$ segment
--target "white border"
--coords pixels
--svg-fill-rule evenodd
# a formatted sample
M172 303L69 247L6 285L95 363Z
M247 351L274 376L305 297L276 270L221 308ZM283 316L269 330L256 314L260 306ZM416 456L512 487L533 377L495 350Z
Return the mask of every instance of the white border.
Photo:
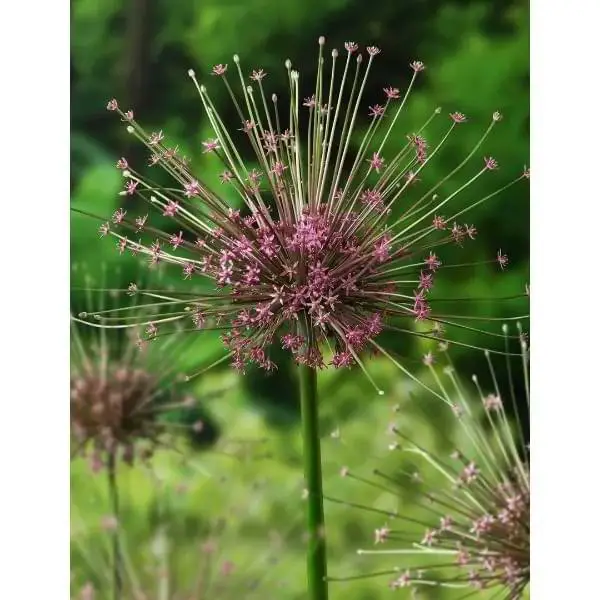
M532 121L532 403L532 597L543 600L596 597L599 593L597 544L599 529L600 487L597 476L600 451L599 330L597 314L592 306L600 304L593 288L597 286L599 269L595 259L600 237L598 178L600 171L597 146L600 141L598 75L600 4L591 0L534 0L531 7L532 17L531 71Z
M592 0L532 0L532 403L533 516L532 521L532 596L541 600L591 597L597 593L598 475L600 452L599 331L594 290L600 270L597 262L600 204L597 181L600 171L597 146L600 140L598 79L600 4ZM4 146L2 201L3 205L2 332L2 397L0 546L3 558L0 580L0 598L67 598L69 582L68 425L68 352L69 260L68 256L69 138L69 30L68 3L9 3L12 15L3 10L0 56L4 92L0 97Z
M32 598L69 599L69 373L69 208L69 2L4 2L0 20L1 126L3 154L2 163L2 261L0 295L2 322L0 336L1 407L0 420L0 556L0 599Z

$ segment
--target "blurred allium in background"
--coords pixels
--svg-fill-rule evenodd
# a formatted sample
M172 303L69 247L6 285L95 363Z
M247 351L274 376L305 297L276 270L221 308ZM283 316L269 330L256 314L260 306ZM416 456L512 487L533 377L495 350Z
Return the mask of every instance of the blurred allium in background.
M464 245L477 237L477 227L463 220L467 211L490 199L529 174L527 170L505 186L458 208L452 204L473 182L499 167L495 159L481 154L480 147L502 116L494 112L476 144L444 178L418 191L427 168L445 142L468 120L464 114L433 109L428 121L401 133L396 125L415 81L426 67L417 60L410 64L413 74L407 89L401 91L392 84L382 90L381 104L361 106L367 78L380 49L371 45L359 53L357 44L348 41L342 54L333 49L329 66L325 60L325 39L320 37L317 79L311 94L302 99L300 74L286 61L290 98L284 101L264 89L265 72L258 67L247 73L236 54L232 65L220 64L212 69L212 78L223 82L240 117L236 132L223 122L205 87L189 72L215 136L203 142L204 152L214 157L214 169L220 172L220 190L211 189L192 169L176 147L169 147L162 131L148 132L135 120L133 110L122 110L114 99L106 107L118 113L130 132L150 150L150 166L159 165L173 181L166 186L149 179L122 157L116 164L125 177L124 205L100 227L100 236L112 235L120 251L147 256L149 264L168 263L179 266L184 280L207 280L210 286L195 294L191 286L160 296L149 294L152 309L163 309L158 317L145 316L142 305L135 315L150 339L180 320L193 329L223 329L222 339L236 368L243 370L249 362L270 370L276 367L268 352L273 343L290 351L298 363L321 369L325 364L343 368L361 362L359 355L363 350L384 351L375 339L385 329L409 332L415 320L430 325L422 335L454 338L454 320L438 311L430 296L437 274L446 267L439 250L450 244ZM368 111L371 123L355 148L350 142L357 134L357 114ZM386 140L399 134L407 138L404 147L395 155L386 154ZM426 137L433 119L447 119L447 129L438 139ZM151 220L148 213L134 214L134 197L145 201L158 219ZM133 327L129 310L109 316ZM489 260L505 268L508 257L500 252ZM253 156L252 167L241 158L249 148ZM399 218L390 217L393 208L402 206ZM447 185L455 186L451 193L444 192ZM472 267L467 258L460 266Z
M358 550L360 555L368 555L369 560L397 564L391 569L382 569L374 575L394 575L389 582L390 589L411 591L440 586L458 589L469 595L488 588L498 597L514 600L521 598L528 588L530 573L530 490L529 445L525 440L518 407L529 409L528 352L526 342L521 339L522 377L513 380L513 371L509 365L510 383L507 389L501 392L489 353L489 388L485 389L478 377L472 376L473 390L465 389L450 360L441 374L428 355L425 360L431 370L433 381L438 390L435 399L444 401L460 431L461 443L449 456L423 446L393 424L389 429L395 438L388 448L405 459L416 460L419 468L409 471L403 466L391 475L375 470L378 480L369 482L398 496L398 510L389 511L371 507L361 507L383 514L381 525L374 530L374 548ZM407 491L421 499L422 511L405 517L402 508L402 494ZM368 481L346 468L342 475L364 482ZM472 401L472 391L478 398L477 402Z
M171 336L168 342L161 345L139 339L130 329L120 330L82 326L83 319L94 313L95 307L91 305L91 290L87 294L89 311L71 318L71 350L70 415L73 444L72 454L87 456L95 471L111 462L122 461L131 465L136 458L149 459L158 445L172 445L172 433L186 426L181 418L182 411L191 413L198 403L197 399L186 393L169 357L170 345L178 342L178 335ZM203 427L202 420L188 425L198 431ZM102 300L104 309L113 299L108 295ZM93 279L87 274L88 287L93 286ZM178 415L179 419L166 419L167 415ZM178 343L178 351L182 353L182 346Z

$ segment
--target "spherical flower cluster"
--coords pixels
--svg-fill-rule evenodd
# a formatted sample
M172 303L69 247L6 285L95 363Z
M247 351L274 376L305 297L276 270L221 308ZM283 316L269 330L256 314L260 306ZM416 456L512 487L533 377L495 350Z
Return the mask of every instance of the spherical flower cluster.
M148 459L159 445L163 444L172 432L173 423L164 418L167 413L190 411L196 407L196 399L180 389L181 381L174 372L175 364L165 360L167 348L135 337L132 330L127 330L124 336L117 331L81 326L93 311L72 315L71 340L70 414L71 431L73 442L73 455L87 456L94 471L118 459L131 465L136 458ZM197 429L201 422L192 425ZM87 278L89 289L91 279Z
M270 103L262 83L267 73L254 69L246 79L236 54L233 77L239 77L241 95L234 94L227 63L214 66L212 76L223 81L239 116L241 136L254 155L256 164L250 169L242 159L242 146L223 122L204 85L199 84L193 71L188 72L196 87L214 136L202 143L202 152L218 163L224 192L217 192L192 172L188 159L180 155L177 148L166 146L163 131L149 133L119 108L115 99L107 107L121 114L128 130L151 151L150 165L160 165L174 181L170 187L159 187L121 158L117 163L126 180L123 197L138 196L174 225L167 230L149 224L147 214L129 218L124 207L100 227L100 236L114 235L119 252L145 255L151 265L168 263L180 266L184 280L208 279L214 290L205 293L173 292L164 301L166 324L192 318L195 327L224 329L223 340L236 368L243 370L250 361L268 370L276 368L268 352L273 343L290 351L297 362L317 369L326 365L326 352L335 368L360 363L359 355L364 349L378 350L377 337L384 329L397 327L400 320L435 321L438 317L429 298L436 271L443 266L435 247L455 243L460 245L476 236L476 228L459 220L469 208L444 216L451 200L498 164L492 157L478 156L475 170L452 192L441 197L436 191L469 164L500 117L496 112L474 148L447 176L413 198L412 188L420 185L429 162L466 118L461 112L451 113L444 135L432 142L424 136L431 122L443 113L438 107L418 132L407 135L407 144L394 155L384 153L415 80L425 67L419 60L411 63L412 76L404 93L392 86L384 88L381 103L368 107L368 132L353 146L365 84L379 48L370 45L363 56L354 42L347 42L345 61L334 48L330 82L325 81L324 38L320 38L317 84L313 94L301 101L299 73L286 61L290 103L283 108L274 93ZM308 111L308 135L304 138L300 131L300 110ZM505 186L472 203L478 206L509 186ZM502 267L508 259L499 253Z
M84 446L90 443L94 446L95 456L100 460L96 453L115 453L121 448L123 461L132 462L134 457L134 441L141 440L154 441L161 432L160 423L155 419L156 409L153 402L153 397L157 392L157 384L153 375L141 369L129 366L116 364L108 367L104 373L93 369L74 372L71 377L71 428L76 441Z

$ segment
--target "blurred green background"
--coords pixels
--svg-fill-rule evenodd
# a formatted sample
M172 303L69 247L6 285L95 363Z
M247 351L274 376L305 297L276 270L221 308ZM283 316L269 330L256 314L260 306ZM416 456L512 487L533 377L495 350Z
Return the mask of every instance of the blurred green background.
M436 106L465 113L470 120L426 172L428 183L441 179L473 145L495 109L505 116L481 152L496 157L501 167L469 189L473 200L513 179L528 161L529 101L529 14L522 2L421 0L290 0L276 3L268 0L175 2L164 0L72 0L71 55L71 204L107 218L120 206L121 177L114 164L123 155L132 164L146 164L145 150L129 138L118 118L105 110L107 100L115 96L123 108L131 108L147 130L164 130L171 143L192 159L192 167L209 183L215 174L205 172L200 142L211 136L197 94L186 73L190 67L205 78L215 63L231 63L233 54L239 54L245 69L265 68L267 89L286 90L284 60L289 57L307 81L314 79L318 35L325 35L329 49L349 40L381 47L370 78L363 107L381 101L383 86L405 87L411 74L408 63L421 59L427 67L408 103L400 131L407 134L418 128ZM237 514L226 555L249 571L250 579L268 568L265 598L302 598L304 567L302 556L302 470L298 426L299 412L292 364L284 364L269 378L254 370L241 379L226 368L215 369L193 385L195 394L227 384L228 394L202 408L220 435L211 453L193 446L187 464L166 455L158 458L166 489L185 481L187 493L167 492L141 469L123 470L125 524L134 571L143 579L151 577L146 554L159 529L166 527L170 541L170 566L174 579L186 583L206 524L221 512ZM385 433L393 403L406 401L405 385L397 368L378 358L368 367L387 395L380 399L360 371L322 373L319 381L324 435L340 428L340 440L325 438L325 492L367 504L379 501L378 491L345 487L338 474L342 464L369 472L385 453ZM495 298L520 294L528 280L529 234L528 185L520 183L470 215L480 234L469 248L469 261L494 257L499 247L510 256L509 270L501 274L495 264L467 269L437 279L435 292L446 298L471 296L489 299L469 307L470 312L491 317L527 313L526 302L494 302ZM107 511L103 477L92 477L85 463L74 462L72 478L74 590L99 577L109 549L100 522ZM372 544L373 528L383 525L375 516L345 507L327 505L332 575L380 570L382 565L356 557L355 548ZM93 271L101 263L107 265L106 286L125 287L139 276L139 263L120 256L112 241L98 238L98 222L75 214L71 218L71 260ZM267 439L272 457L253 460L225 459L215 450L235 437ZM334 585L331 598L376 599L389 595L387 577ZM414 338L394 335L385 340L411 369L418 371L425 346ZM263 567L273 549L262 547L265 531L276 530L285 538L282 564ZM453 357L466 377L485 368L480 354L457 348ZM205 363L219 356L220 341L204 333L196 343L198 356ZM415 434L432 440L442 417L433 409L426 419L415 419ZM220 85L209 89L225 120L238 123ZM245 520L236 506L256 496L258 508ZM468 342L495 346L495 339L474 335L466 336ZM73 313L88 308L80 294L73 294ZM166 283L181 284L180 272L165 273ZM405 138L401 134L389 144L401 146ZM418 510L407 497L405 511ZM439 590L426 597L445 598ZM360 130L368 125L365 109ZM161 598L152 587L148 598ZM265 486L254 489L255 482L265 480Z

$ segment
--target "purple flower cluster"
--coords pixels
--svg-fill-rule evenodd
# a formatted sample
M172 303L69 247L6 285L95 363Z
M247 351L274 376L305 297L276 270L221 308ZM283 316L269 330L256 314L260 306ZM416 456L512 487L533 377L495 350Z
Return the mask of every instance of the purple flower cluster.
M365 82L379 48L367 47L366 70L355 42L345 43L347 55L339 76L324 81L323 37L319 39L318 81L314 94L302 102L299 92L299 75L286 60L290 88L289 119L282 128L282 113L278 97L273 93L270 106L262 83L267 73L254 69L248 79L242 73L239 57L233 56L243 98L236 97L228 79L231 74L227 64L214 66L211 74L224 81L241 120L240 132L255 156L256 163L249 169L242 159L241 144L235 142L204 87L190 70L214 136L202 143L202 152L219 163L219 180L227 191L217 193L190 170L190 160L179 155L178 149L166 146L163 131L148 133L112 99L106 108L121 114L128 130L151 151L150 165L159 165L174 179L174 186L158 187L121 158L116 165L127 179L122 196L139 196L175 225L176 234L148 224L148 214L129 219L124 208L100 228L101 235L115 235L118 250L146 256L151 265L164 262L179 265L184 280L208 279L214 289L209 293L171 293L165 303L168 313L158 324L191 318L198 327L223 329L222 340L238 370L253 362L268 370L276 368L268 352L275 342L291 352L297 362L318 368L328 364L341 368L360 362L359 353L364 350L378 351L376 337L399 318L434 322L437 318L429 299L435 272L442 264L432 248L475 238L476 227L455 221L466 209L446 218L439 210L482 175L498 165L490 156L481 161L466 183L444 198L433 192L468 163L499 118L495 116L475 148L443 181L437 182L416 199L410 197L411 189L419 184L427 164L452 133L467 118L460 112L451 113L446 133L433 145L423 136L427 125L442 112L437 108L424 126L408 136L406 146L394 155L384 156L386 145L418 74L425 69L420 61L411 63L412 77L404 95L394 86L385 87L382 103L369 107L370 126L356 151L353 142ZM307 140L301 138L299 113L307 110L309 123ZM352 62L361 85L349 87ZM393 219L393 208L402 206L402 215ZM136 241L126 235L127 230L143 236ZM337 50L331 51L334 64L341 60Z

